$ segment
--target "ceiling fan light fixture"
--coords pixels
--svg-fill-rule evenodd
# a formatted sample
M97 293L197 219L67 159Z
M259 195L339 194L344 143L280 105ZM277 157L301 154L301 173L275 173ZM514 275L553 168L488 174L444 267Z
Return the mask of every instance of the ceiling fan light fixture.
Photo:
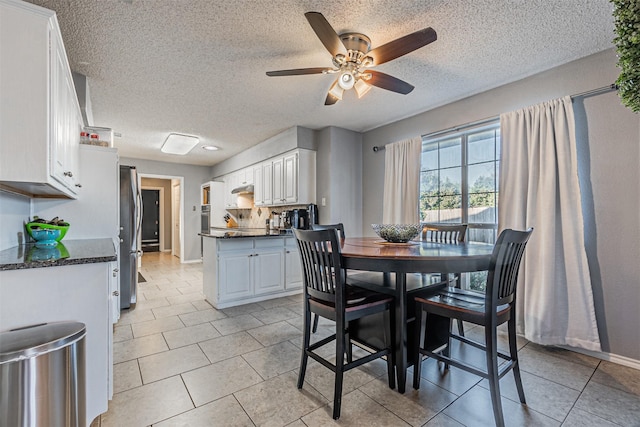
M338 83L340 87L344 90L348 90L352 88L353 87L355 83L355 78L354 76L351 72L347 71L341 74L338 80Z
M334 97L342 101L342 97L344 90L339 83L340 82L340 78L334 82L329 91L329 95L330 94Z
M354 88L357 94L358 98L360 98L366 94L371 88L372 87L368 84L362 79L358 79L354 84Z

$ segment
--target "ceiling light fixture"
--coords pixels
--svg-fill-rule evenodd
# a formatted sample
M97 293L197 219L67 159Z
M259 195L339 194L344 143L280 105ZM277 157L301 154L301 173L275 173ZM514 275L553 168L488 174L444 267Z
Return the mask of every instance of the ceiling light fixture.
M161 151L168 154L185 155L191 151L199 142L199 138L194 136L182 134L174 133L170 133L167 137L164 143L161 148Z
M201 147L205 150L210 151L215 151L219 150L219 147L211 145L204 145Z
M366 94L371 88L372 87L363 80L365 79L360 78L355 82L354 86L354 90L356 91L358 98L360 98Z
M329 91L329 94L338 99L338 100L342 100L342 97L344 90L339 83L339 78L338 80L334 82Z

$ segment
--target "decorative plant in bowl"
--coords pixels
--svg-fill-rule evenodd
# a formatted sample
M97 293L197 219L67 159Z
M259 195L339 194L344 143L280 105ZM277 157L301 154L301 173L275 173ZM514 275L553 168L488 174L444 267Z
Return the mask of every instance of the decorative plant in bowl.
M420 232L422 227L421 224L371 224L372 227L376 234L387 242L396 243L406 243L415 238Z
M57 245L57 243L63 239L69 228L69 224L63 220L56 217L49 221L39 218L35 216L33 221L26 224L25 227L29 236L36 240L36 246L41 247L52 247Z

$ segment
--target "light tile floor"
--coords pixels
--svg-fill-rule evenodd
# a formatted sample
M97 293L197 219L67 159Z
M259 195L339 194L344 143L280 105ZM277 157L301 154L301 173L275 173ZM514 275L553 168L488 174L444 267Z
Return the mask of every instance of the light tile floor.
M203 299L201 264L180 264L178 259L163 253L144 254L142 274L148 281L139 285L139 300L135 309L123 312L114 332L114 397L107 412L94 420L91 427L130 426L320 426L338 424L348 426L491 426L493 419L487 382L454 367L446 374L434 360L424 361L420 391L411 387L411 371L405 395L389 389L386 383L386 363L377 360L347 373L345 377L341 419L336 423L331 418L333 378L331 371L310 360L303 390L296 389L302 333L301 296L282 298L217 311ZM528 405L519 404L512 373L501 379L502 402L507 426L640 426L640 371L557 348L547 348L521 340L519 344L523 382ZM482 355L474 348L453 348L466 360L482 362ZM331 333L332 324L322 322L316 335L323 337ZM482 329L467 326L467 336L482 338Z

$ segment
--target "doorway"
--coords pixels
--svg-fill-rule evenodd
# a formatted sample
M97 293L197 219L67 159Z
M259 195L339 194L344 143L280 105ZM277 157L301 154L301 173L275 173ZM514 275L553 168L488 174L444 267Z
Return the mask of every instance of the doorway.
M143 252L160 252L160 210L161 190L155 189L145 189L143 188L141 192L142 194L143 216L142 220L141 245Z

